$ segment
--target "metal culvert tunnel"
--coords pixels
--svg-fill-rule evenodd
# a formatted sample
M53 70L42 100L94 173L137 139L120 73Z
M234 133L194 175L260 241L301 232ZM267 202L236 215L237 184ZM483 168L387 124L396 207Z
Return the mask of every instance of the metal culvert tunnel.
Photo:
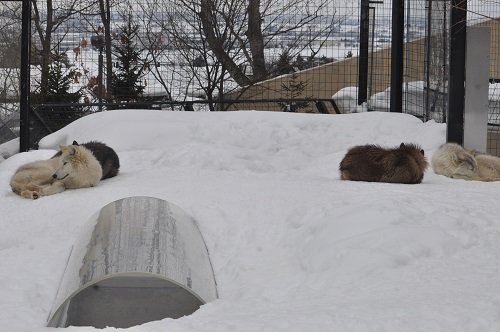
M98 328L111 327L124 328L164 318L177 318L191 314L203 304L215 300L217 296L217 289L212 267L206 245L194 220L178 207L166 201L150 197L129 197L107 204L89 220L78 243L72 249L48 322L48 327L91 326Z

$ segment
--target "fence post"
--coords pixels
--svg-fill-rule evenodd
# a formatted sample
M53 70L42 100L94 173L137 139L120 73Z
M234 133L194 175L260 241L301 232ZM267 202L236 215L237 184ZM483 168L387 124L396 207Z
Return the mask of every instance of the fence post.
M358 70L358 106L367 101L368 77L368 59L369 37L369 8L370 0L361 0L360 15L360 41L359 45Z
M20 80L20 146L19 148L20 152L25 152L29 150L30 142L29 113L30 109L30 59L31 37L31 0L22 0L22 22L21 45L21 57Z
M391 78L390 101L390 112L402 112L403 102L402 94L403 82L403 73L404 67L403 68L404 37L404 0L393 0L392 7L392 30L391 53Z
M450 41L449 72L449 79L447 127L447 142L454 142L459 144L463 144L464 134L464 115L465 77L466 34L467 2L462 0L451 0L451 4Z
M489 70L490 60L490 45L491 27L468 27L467 36L466 71L465 94L464 127L464 146L468 149L474 149L485 152L487 151L488 115Z

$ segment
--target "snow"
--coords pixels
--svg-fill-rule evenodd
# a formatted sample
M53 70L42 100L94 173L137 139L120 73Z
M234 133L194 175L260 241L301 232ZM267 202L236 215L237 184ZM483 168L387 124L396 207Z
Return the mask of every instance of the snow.
M153 196L172 202L194 217L207 243L218 285L219 299L204 305L192 315L177 319L163 319L127 329L136 332L163 331L355 331L500 331L500 205L498 201L500 183L483 183L449 179L427 170L422 184L414 185L354 182L339 180L338 165L350 146L369 143L394 146L402 142L419 143L429 157L445 139L446 125L430 121L424 123L411 115L377 112L336 115L259 112L178 112L138 110L118 110L84 117L42 140L40 150L17 154L0 163L0 325L3 331L50 331L45 327L71 247L88 218L109 202L133 195ZM15 169L25 162L51 157L58 145L74 141L100 140L112 146L119 154L122 170L117 177L105 180L94 188L72 190L31 201L12 194L8 182ZM68 327L67 331L98 331L91 327Z
M6 142L2 144L0 144L0 162L19 152L19 148L20 142L19 138L17 138Z

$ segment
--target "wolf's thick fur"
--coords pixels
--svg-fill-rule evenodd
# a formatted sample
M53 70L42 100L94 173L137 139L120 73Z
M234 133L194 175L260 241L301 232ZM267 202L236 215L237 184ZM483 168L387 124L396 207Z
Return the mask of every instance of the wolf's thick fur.
M13 192L26 198L39 198L34 195L35 190L37 190L41 187L50 186L54 183L53 175L59 164L59 157L54 157L48 160L39 160L25 164L18 168L10 181L10 185Z
M117 175L120 167L119 158L115 150L101 142L95 141L86 142L88 143L79 144L75 141L73 141L73 145L79 145L83 146L91 151L99 162L102 168L102 179L113 177Z
M461 145L453 143L447 143L440 146L434 153L432 157L431 164L433 169L436 174L443 175L452 178L481 181L500 181L500 158L495 156L480 153L476 151L471 151L464 149Z
M428 164L423 151L418 145L401 143L400 147L391 149L383 148L377 145L370 145L356 146L348 150L346 155L341 162L339 168L342 180L397 183L414 184L421 183Z
M477 178L477 170L478 168L476 160L473 155L466 150L461 145L453 143L447 143L440 146L433 154L431 161L432 168L436 174L443 175L452 178L470 179Z
M48 160L35 161L24 165L18 168L12 177L10 183L12 190L23 197L28 198L36 199L42 196L52 195L63 191L66 189L72 189L96 186L102 177L102 169L99 163L90 150L80 146L68 145L70 146L60 146L61 153Z

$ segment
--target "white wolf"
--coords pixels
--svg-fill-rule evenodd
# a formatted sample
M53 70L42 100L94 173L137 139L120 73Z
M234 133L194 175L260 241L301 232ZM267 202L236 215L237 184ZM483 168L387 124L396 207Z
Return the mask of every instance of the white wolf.
M18 168L12 177L10 183L12 190L23 197L28 198L36 199L40 197L59 193L67 189L72 189L96 186L101 179L102 175L102 169L99 162L89 150L82 146L70 145L66 146L60 145L60 152L50 159L35 161L24 165Z
M475 151L470 151L455 143L446 143L441 146L433 154L431 162L432 167L435 173L452 178L482 181L500 181L500 158L495 156L479 153Z

